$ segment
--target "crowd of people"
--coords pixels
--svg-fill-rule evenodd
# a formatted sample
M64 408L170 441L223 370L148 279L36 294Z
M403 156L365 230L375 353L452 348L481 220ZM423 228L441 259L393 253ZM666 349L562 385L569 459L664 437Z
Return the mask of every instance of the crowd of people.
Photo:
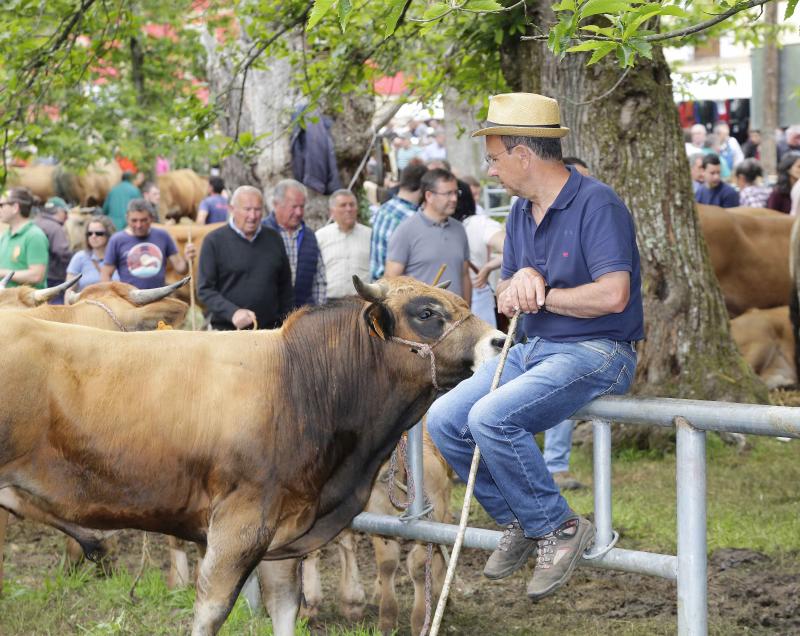
M800 213L800 125L789 126L777 139L777 178L774 184L768 186L760 159L761 133L752 129L746 142L740 145L737 139L731 136L728 125L724 122L717 122L710 136L704 124L695 124L689 131L689 139L685 144L696 202L728 208L740 206L745 207L761 207L793 215Z
M474 376L434 402L427 420L432 440L461 478L466 479L475 442L484 453L474 492L486 511L506 530L483 571L489 579L504 578L524 565L530 555L539 555L526 593L533 599L546 597L566 582L595 535L592 522L571 510L560 489L580 486L568 480L571 422L566 419L598 395L625 393L636 374L636 341L643 337L640 268L631 213L611 188L590 176L583 161L561 157L561 138L566 135L557 101L538 95L519 93L491 97L487 126L473 134L486 137L488 176L497 178L515 199L506 227L479 212L480 183L472 177L457 178L446 161L442 131L424 129L429 140L420 153L398 151L398 164L403 163L397 186L387 191L373 215L371 228L358 222L358 201L350 190L337 189L328 197L330 223L315 232L305 224L306 186L291 178L273 185L269 202L260 189L241 185L227 197L223 181L210 179L208 197L200 205L198 221L224 223L205 235L201 251L189 240L181 253L169 232L155 226L159 193L150 183L138 188L127 173L108 196L102 214L91 217L85 227L86 248L71 256L60 241L66 205L52 198L32 223L33 197L25 188L9 188L0 199L0 220L10 227L0 238L0 277L14 269L14 284L44 285L63 277L85 276L84 282L118 280L143 288L163 286L168 263L182 275L199 256L197 290L212 329L277 328L294 307L320 304L353 293L352 274L368 279L407 275L429 284L440 278L487 322L495 325L496 310L508 317L522 311L520 341L511 348L499 391L488 393L497 359L487 361ZM448 317L427 309L415 318L422 325L447 324ZM532 435L545 431L545 450L540 451ZM411 149L401 134L397 150ZM501 269L501 281L492 283L492 272Z

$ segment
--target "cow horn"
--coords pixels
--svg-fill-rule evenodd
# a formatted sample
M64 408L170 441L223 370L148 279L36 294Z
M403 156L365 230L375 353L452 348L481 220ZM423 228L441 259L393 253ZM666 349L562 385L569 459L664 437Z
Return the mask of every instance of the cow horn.
M74 278L69 280L56 286L39 290L33 291L33 299L37 305L44 303L57 296L64 291L65 291L77 283L83 274L79 274Z
M186 284L191 280L191 276L188 276L183 279L173 284L157 288L141 290L133 290L128 293L128 300L133 304L137 306L141 306L158 301L168 296L173 292Z
M356 291L361 298L370 302L379 303L385 298L389 288L382 282L372 283L364 283L357 275L353 275L352 279Z
M64 300L66 305L72 305L76 303L80 300L80 292L76 292L70 289L65 292L65 296Z
M9 282L11 282L12 279L14 275L14 271L9 271L0 281L0 289L2 289L6 287Z
M441 289L445 289L445 290L449 288L451 284L451 280L446 280L436 285L436 287Z

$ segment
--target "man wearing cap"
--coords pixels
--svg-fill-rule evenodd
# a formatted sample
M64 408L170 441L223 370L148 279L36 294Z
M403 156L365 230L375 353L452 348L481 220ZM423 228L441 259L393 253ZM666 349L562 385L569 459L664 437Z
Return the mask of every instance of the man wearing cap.
M0 222L7 225L8 229L0 235L0 279L13 271L15 276L6 286L29 285L38 288L45 288L48 259L48 243L46 235L29 219L34 203L33 196L29 189L24 187L15 187L8 190L0 196Z
M497 288L499 310L509 316L521 311L519 334L527 339L511 347L498 390L489 392L498 359L487 362L475 374L431 405L427 426L436 445L462 479L467 479L475 443L482 453L474 493L488 513L506 530L488 561L483 574L491 579L502 579L523 566L535 552L539 556L526 591L534 601L553 593L567 581L594 538L593 524L570 509L549 472L533 436L554 426L600 395L625 393L633 380L636 366L635 341L644 337L639 256L631 213L611 188L563 163L560 138L569 132L561 123L557 101L539 95L519 93L491 97L486 127L472 134L486 136L488 174L498 178L510 194L518 196L507 222L501 278Z
M49 262L47 273L47 287L54 287L64 282L66 278L66 269L72 257L72 253L64 226L68 213L67 203L61 197L52 197L47 201L40 214L35 218L34 223L46 234L49 244L48 252ZM50 300L50 304L63 304L63 294Z

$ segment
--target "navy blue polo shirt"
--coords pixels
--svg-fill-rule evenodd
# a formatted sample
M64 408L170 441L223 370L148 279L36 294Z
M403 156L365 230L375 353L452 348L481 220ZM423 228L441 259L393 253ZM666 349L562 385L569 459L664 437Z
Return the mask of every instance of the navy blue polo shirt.
M538 271L551 288L571 288L590 283L602 275L617 271L628 271L631 276L630 298L624 312L592 318L577 318L545 312L524 315L521 327L528 337L538 336L552 341L565 342L602 338L626 341L638 340L644 338L641 287L640 260L636 242L633 218L626 206L610 187L590 177L584 177L569 165L570 175L568 180L538 226L531 215L531 202L522 198L515 202L507 221L501 279L510 279L520 268L531 267Z

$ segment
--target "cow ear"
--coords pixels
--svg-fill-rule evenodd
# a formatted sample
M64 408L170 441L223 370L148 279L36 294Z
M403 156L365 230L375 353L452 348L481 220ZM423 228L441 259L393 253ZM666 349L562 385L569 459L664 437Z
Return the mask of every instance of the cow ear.
M385 306L379 303L373 303L368 306L364 313L364 317L369 329L371 335L379 337L382 340L386 340L392 336L392 319L390 313Z

